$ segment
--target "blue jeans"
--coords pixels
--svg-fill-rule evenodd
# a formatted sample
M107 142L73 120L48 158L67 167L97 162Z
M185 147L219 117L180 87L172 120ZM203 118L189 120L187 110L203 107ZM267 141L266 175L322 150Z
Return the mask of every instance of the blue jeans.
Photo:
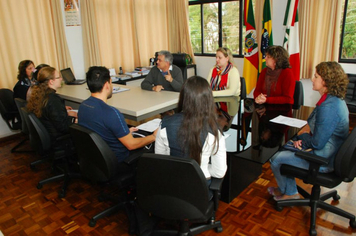
M271 167L278 185L279 189L282 194L291 195L298 194L296 182L294 177L290 177L282 175L281 176L280 169L280 168L282 164L286 164L304 169L308 169L309 167L309 162L303 159L296 156L294 152L288 151L279 151L270 159Z

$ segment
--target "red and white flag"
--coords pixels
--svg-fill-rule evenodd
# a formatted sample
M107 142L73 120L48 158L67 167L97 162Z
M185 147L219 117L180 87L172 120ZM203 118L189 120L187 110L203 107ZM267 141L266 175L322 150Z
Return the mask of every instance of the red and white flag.
M284 21L284 26L286 26L286 29L283 46L289 52L290 56L290 62L294 76L295 76L295 80L300 80L300 61L299 44L299 40L298 17L298 8L299 0L288 0Z

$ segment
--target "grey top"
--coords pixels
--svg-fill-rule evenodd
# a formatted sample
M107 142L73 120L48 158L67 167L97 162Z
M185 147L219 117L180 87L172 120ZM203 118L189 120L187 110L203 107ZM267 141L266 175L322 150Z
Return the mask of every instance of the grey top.
M170 73L173 79L173 81L172 82L168 82L163 75L160 70L156 66L151 69L149 73L145 78L143 82L142 80L141 87L142 89L152 91L152 87L158 85L162 85L165 91L173 91L180 92L181 88L183 84L183 78L182 73L179 67L172 65L172 70L170 70Z

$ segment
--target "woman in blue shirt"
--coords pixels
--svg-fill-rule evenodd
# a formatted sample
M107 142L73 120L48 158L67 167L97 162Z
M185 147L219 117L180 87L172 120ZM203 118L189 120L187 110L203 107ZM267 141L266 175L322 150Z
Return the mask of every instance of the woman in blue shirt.
M313 90L318 91L321 97L308 119L308 124L298 134L297 139L294 143L294 147L298 147L311 148L316 155L329 159L329 165L321 166L319 171L324 173L333 171L334 158L339 148L347 137L349 130L349 114L348 109L344 100L348 83L347 76L341 66L336 62L322 62L316 66L316 70L313 80ZM299 198L295 179L291 177L281 175L280 168L283 163L305 169L309 169L309 162L296 156L294 152L290 151L279 151L270 159L271 167L279 187L269 187L268 192L272 195L276 201L282 200Z

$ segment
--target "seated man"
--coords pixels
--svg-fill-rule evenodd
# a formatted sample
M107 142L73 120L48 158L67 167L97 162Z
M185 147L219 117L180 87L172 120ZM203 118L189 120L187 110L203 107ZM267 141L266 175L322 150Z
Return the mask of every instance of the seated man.
M183 82L183 78L182 73L179 67L172 65L173 59L172 55L169 51L165 51L161 50L163 51L158 52L157 65L151 69L149 73L141 84L141 89L159 92L163 89L169 91L173 91L180 92Z
M89 89L92 95L80 105L78 113L78 123L83 126L92 130L100 135L114 152L119 162L119 170L124 172L132 170L127 164L122 161L129 156L131 150L141 148L155 141L156 134L157 130L151 135L139 138L134 138L132 132L138 129L133 127L129 129L121 112L117 109L111 106L107 105L107 99L111 98L113 89L112 83L109 71L106 67L90 67L86 75L87 83Z

